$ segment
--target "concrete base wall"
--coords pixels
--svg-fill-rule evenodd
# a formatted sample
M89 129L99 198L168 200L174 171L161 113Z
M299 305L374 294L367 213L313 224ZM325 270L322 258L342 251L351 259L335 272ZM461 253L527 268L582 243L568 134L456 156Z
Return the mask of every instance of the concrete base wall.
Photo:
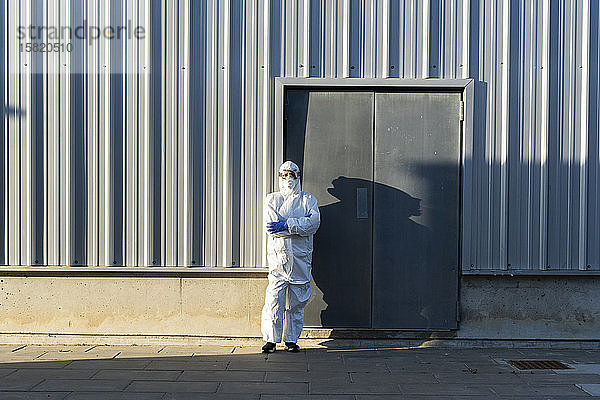
M33 338L48 335L91 335L103 338L103 343L110 343L110 337L140 337L140 343L146 343L149 337L237 337L260 338L260 315L267 283L266 273L245 273L198 274L194 276L153 275L92 276L88 274L45 276L1 272L0 280L0 342L10 342L10 335ZM515 339L600 340L600 277L548 277L462 276L461 281L461 315L460 330L453 332L417 332L395 331L378 332L358 331L342 333L338 330L305 331L303 337L315 338L342 337L374 337L406 339L469 339L476 340Z
M260 336L260 311L264 302L264 295L267 283L266 274L243 275L232 279L230 272L229 276L173 277L113 277L59 276L51 277L29 276L0 276L0 333L58 333L81 334L108 334L230 336Z
M462 276L461 281L461 324L456 336L464 338L486 338L495 339L500 338L523 339L593 339L600 340L600 276L546 276L542 277L520 276Z

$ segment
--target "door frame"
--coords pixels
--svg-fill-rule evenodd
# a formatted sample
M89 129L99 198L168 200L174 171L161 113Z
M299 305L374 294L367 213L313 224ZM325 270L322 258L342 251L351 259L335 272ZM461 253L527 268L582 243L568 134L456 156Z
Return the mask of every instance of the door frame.
M278 167L283 161L285 95L286 89L324 90L329 89L386 90L384 89L399 90L403 89L412 90L449 91L461 93L462 109L462 122L460 128L460 150L459 181L460 185L459 194L459 258L457 268L457 281L459 286L461 272L464 268L463 262L467 257L471 247L471 227L473 195L473 170L472 163L473 151L474 113L475 107L474 100L475 84L473 79L410 79L388 78L384 79L340 78L307 78L275 77L273 148L272 176L276 176ZM457 324L460 320L460 292L457 286L458 301L457 308Z

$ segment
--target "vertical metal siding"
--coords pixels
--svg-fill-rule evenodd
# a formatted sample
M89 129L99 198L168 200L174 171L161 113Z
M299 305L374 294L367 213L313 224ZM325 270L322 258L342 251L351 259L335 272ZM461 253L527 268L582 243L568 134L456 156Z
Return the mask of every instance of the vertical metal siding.
M8 25L6 22L6 7L3 5L0 9L0 119L0 215L0 262L6 262L7 258L7 206L7 187L6 187L8 167L6 155L7 153L7 125L9 112L6 99L6 93L8 80L7 69L8 65L7 58L6 34Z
M597 265L600 261L600 156L600 22L600 2L595 1L590 4L590 48L589 63L590 67L589 84L589 123L588 127L589 137L589 146L588 151L589 157L588 165L589 169L588 173L588 230L587 234L588 238L587 258L589 264ZM596 21L595 25L592 21Z
M132 0L126 1L4 0L0 15L1 33L0 97L2 101L0 135L0 265L101 265L265 266L262 200L272 187L273 148L279 138L273 131L274 77L395 78L473 78L475 82L475 115L471 181L472 220L463 232L462 268L475 273L493 270L600 270L600 23L600 5L591 0L470 0L296 0L202 1ZM53 26L82 23L85 18L89 25L139 24L147 27L147 40L89 40L72 52L39 54L20 52L16 26L43 23Z

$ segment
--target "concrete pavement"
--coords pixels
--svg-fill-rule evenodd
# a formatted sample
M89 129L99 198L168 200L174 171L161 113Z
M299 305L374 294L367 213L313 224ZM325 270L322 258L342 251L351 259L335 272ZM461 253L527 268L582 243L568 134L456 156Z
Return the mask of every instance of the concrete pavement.
M319 343L305 342L301 353L293 354L281 351L268 355L260 354L260 342L253 345L236 345L230 341L223 345L171 346L112 346L0 345L0 399L241 399L269 400L330 399L376 400L391 399L576 399L593 398L592 394L600 395L600 350L513 349L407 348L357 346L358 341L343 342L331 340ZM519 371L505 361L539 359L557 360L574 367L568 370Z

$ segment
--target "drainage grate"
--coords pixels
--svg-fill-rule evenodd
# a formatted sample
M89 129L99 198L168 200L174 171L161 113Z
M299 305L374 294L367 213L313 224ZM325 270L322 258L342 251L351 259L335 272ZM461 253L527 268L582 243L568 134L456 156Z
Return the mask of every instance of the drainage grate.
M561 362L554 360L509 360L509 363L520 370L540 369L544 370L565 369L570 369L572 368Z

